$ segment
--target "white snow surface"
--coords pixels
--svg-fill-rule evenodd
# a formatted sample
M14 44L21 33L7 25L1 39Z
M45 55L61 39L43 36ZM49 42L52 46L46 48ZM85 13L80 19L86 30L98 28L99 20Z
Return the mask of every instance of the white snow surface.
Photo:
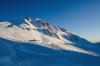
M52 27L53 28L49 29L51 27L47 25L48 29L47 28L45 29L44 27L44 30L46 30L47 30L51 33L53 34L51 35L47 34L49 35L47 35L43 33L43 31L41 32L37 30L39 29L40 31L41 29L42 31L43 29L40 28L31 23L31 20L29 20L25 19L25 23L23 23L19 25L14 25L10 27L7 26L9 25L5 26L1 26L4 28L0 29L0 37L14 41L23 42L27 42L35 44L34 43L41 45L42 46L43 46L57 50L62 50L73 51L81 53L89 54L91 55L98 56L98 54L94 52L89 50L85 50L81 48L74 46L74 44L70 41L62 37L62 35L67 35L65 36L69 35L65 32L63 32L58 28L56 29ZM8 23L7 21L7 24L11 24L10 22ZM4 23L6 24L5 21ZM60 38L57 38L58 37ZM56 46L58 47L55 47Z

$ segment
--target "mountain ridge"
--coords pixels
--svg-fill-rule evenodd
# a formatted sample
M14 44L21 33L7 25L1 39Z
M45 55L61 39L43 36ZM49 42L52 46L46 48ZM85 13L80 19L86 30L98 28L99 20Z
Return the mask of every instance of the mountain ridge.
M26 17L22 23L18 25L8 22L8 25L7 22L0 22L2 29L1 28L0 32L1 30L0 37L7 39L9 39L15 41L27 42L36 43L43 46L51 48L55 49L53 48L64 50L68 50L77 52L84 53L96 56L98 56L98 53L95 53L95 51L92 51L97 48L98 47L96 47L90 42L85 39L78 36L70 32L69 32L65 29L58 26L54 26L48 23L47 21L39 19L32 20L31 18L27 17ZM7 24L5 26L4 25L4 24Z

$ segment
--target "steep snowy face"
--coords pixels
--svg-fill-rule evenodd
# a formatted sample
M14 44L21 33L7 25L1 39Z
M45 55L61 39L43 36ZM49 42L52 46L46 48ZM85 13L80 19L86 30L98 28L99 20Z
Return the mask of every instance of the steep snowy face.
M78 45L85 46L81 43L85 43L83 44L88 45L89 42L88 42L84 39L81 38L76 35L71 33L72 32L69 32L65 29L61 27L57 26L54 26L50 24L46 21L45 20L37 19L33 20L28 17L27 16L24 20L24 23L23 23L19 25L13 25L13 24L9 22L7 23L3 22L4 23L6 24L4 25L2 25L3 27L5 29L0 29L0 36L0 37L15 41L25 42L29 42L38 44L49 48L66 50L78 52L87 54L96 55L94 56L98 55L93 52L89 50L90 51L85 50L82 48L75 46L75 43L80 44ZM0 28L1 28L1 26L0 24ZM85 47L87 48L86 45ZM1 23L2 24L2 21ZM89 46L90 48L90 45Z
M48 36L60 39L58 34L56 33L61 32L60 30L62 29L59 30L57 27L50 24L46 21L45 20L37 19L33 20L33 21L29 18L28 17L26 18L25 19L26 24L24 24L20 25L24 28L24 27L30 29L31 30L35 29L33 30L36 30L41 33Z
M3 37L5 37L17 40L26 41L37 41L41 43L45 43L49 44L56 43L64 43L62 44L67 43L69 42L64 41L61 37L61 33L60 29L59 31L57 27L53 26L47 22L43 20L39 19L32 20L28 17L27 16L24 20L24 23L23 23L19 25L12 25L14 24L11 25L9 21L9 24L5 24L8 26L2 26L7 29L4 30L0 30L1 31L2 31L1 36L3 35Z

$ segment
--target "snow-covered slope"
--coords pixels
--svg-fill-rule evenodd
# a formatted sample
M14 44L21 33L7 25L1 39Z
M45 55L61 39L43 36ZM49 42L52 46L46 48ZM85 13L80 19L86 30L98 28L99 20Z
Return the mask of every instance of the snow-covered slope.
M27 16L24 20L24 22L23 22L19 25L14 24L9 22L4 22L3 26L1 21L0 26L0 37L13 41L20 42L24 43L23 42L33 43L33 44L35 43L42 46L50 48L57 50L73 51L76 52L83 53L95 56L99 56L99 50L97 53L95 49L97 49L97 47L90 42L70 32L66 31L66 29L60 27L54 26L48 23L47 21L39 19L32 20L28 17ZM5 23L5 27L4 25Z
M8 40L1 38L0 39L0 66L42 66L40 65L45 66L100 66L100 57L98 56L94 56L82 53L71 51L67 51L61 50L63 51L51 49L40 45L38 45L34 43L29 43L23 42L25 43L19 42L17 42Z

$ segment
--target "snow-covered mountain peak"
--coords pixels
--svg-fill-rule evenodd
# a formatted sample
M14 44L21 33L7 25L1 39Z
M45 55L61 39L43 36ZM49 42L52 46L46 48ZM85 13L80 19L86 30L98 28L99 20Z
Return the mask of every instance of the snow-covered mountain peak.
M29 21L30 23L32 21L30 17L25 17L24 21L25 19L25 22Z
M35 18L35 21L41 21L41 19L37 18Z
M5 23L6 22L0 22L0 28L2 27L4 29L0 29L0 33L0 37L14 41L25 42L35 43L49 48L66 50L78 52L83 53L94 55L98 55L93 52L91 50L90 45L91 47L90 42L89 42L84 39L79 37L79 36L72 34L74 33L69 32L65 29L61 27L57 26L54 26L48 23L47 21L39 19L32 20L30 17L26 17L24 20L24 22L19 25L13 24L9 22ZM76 47L75 44L78 44ZM90 49L88 52L87 49ZM82 48L79 46L83 46ZM84 43L84 45L83 44L81 43ZM87 45L89 46L84 46Z

